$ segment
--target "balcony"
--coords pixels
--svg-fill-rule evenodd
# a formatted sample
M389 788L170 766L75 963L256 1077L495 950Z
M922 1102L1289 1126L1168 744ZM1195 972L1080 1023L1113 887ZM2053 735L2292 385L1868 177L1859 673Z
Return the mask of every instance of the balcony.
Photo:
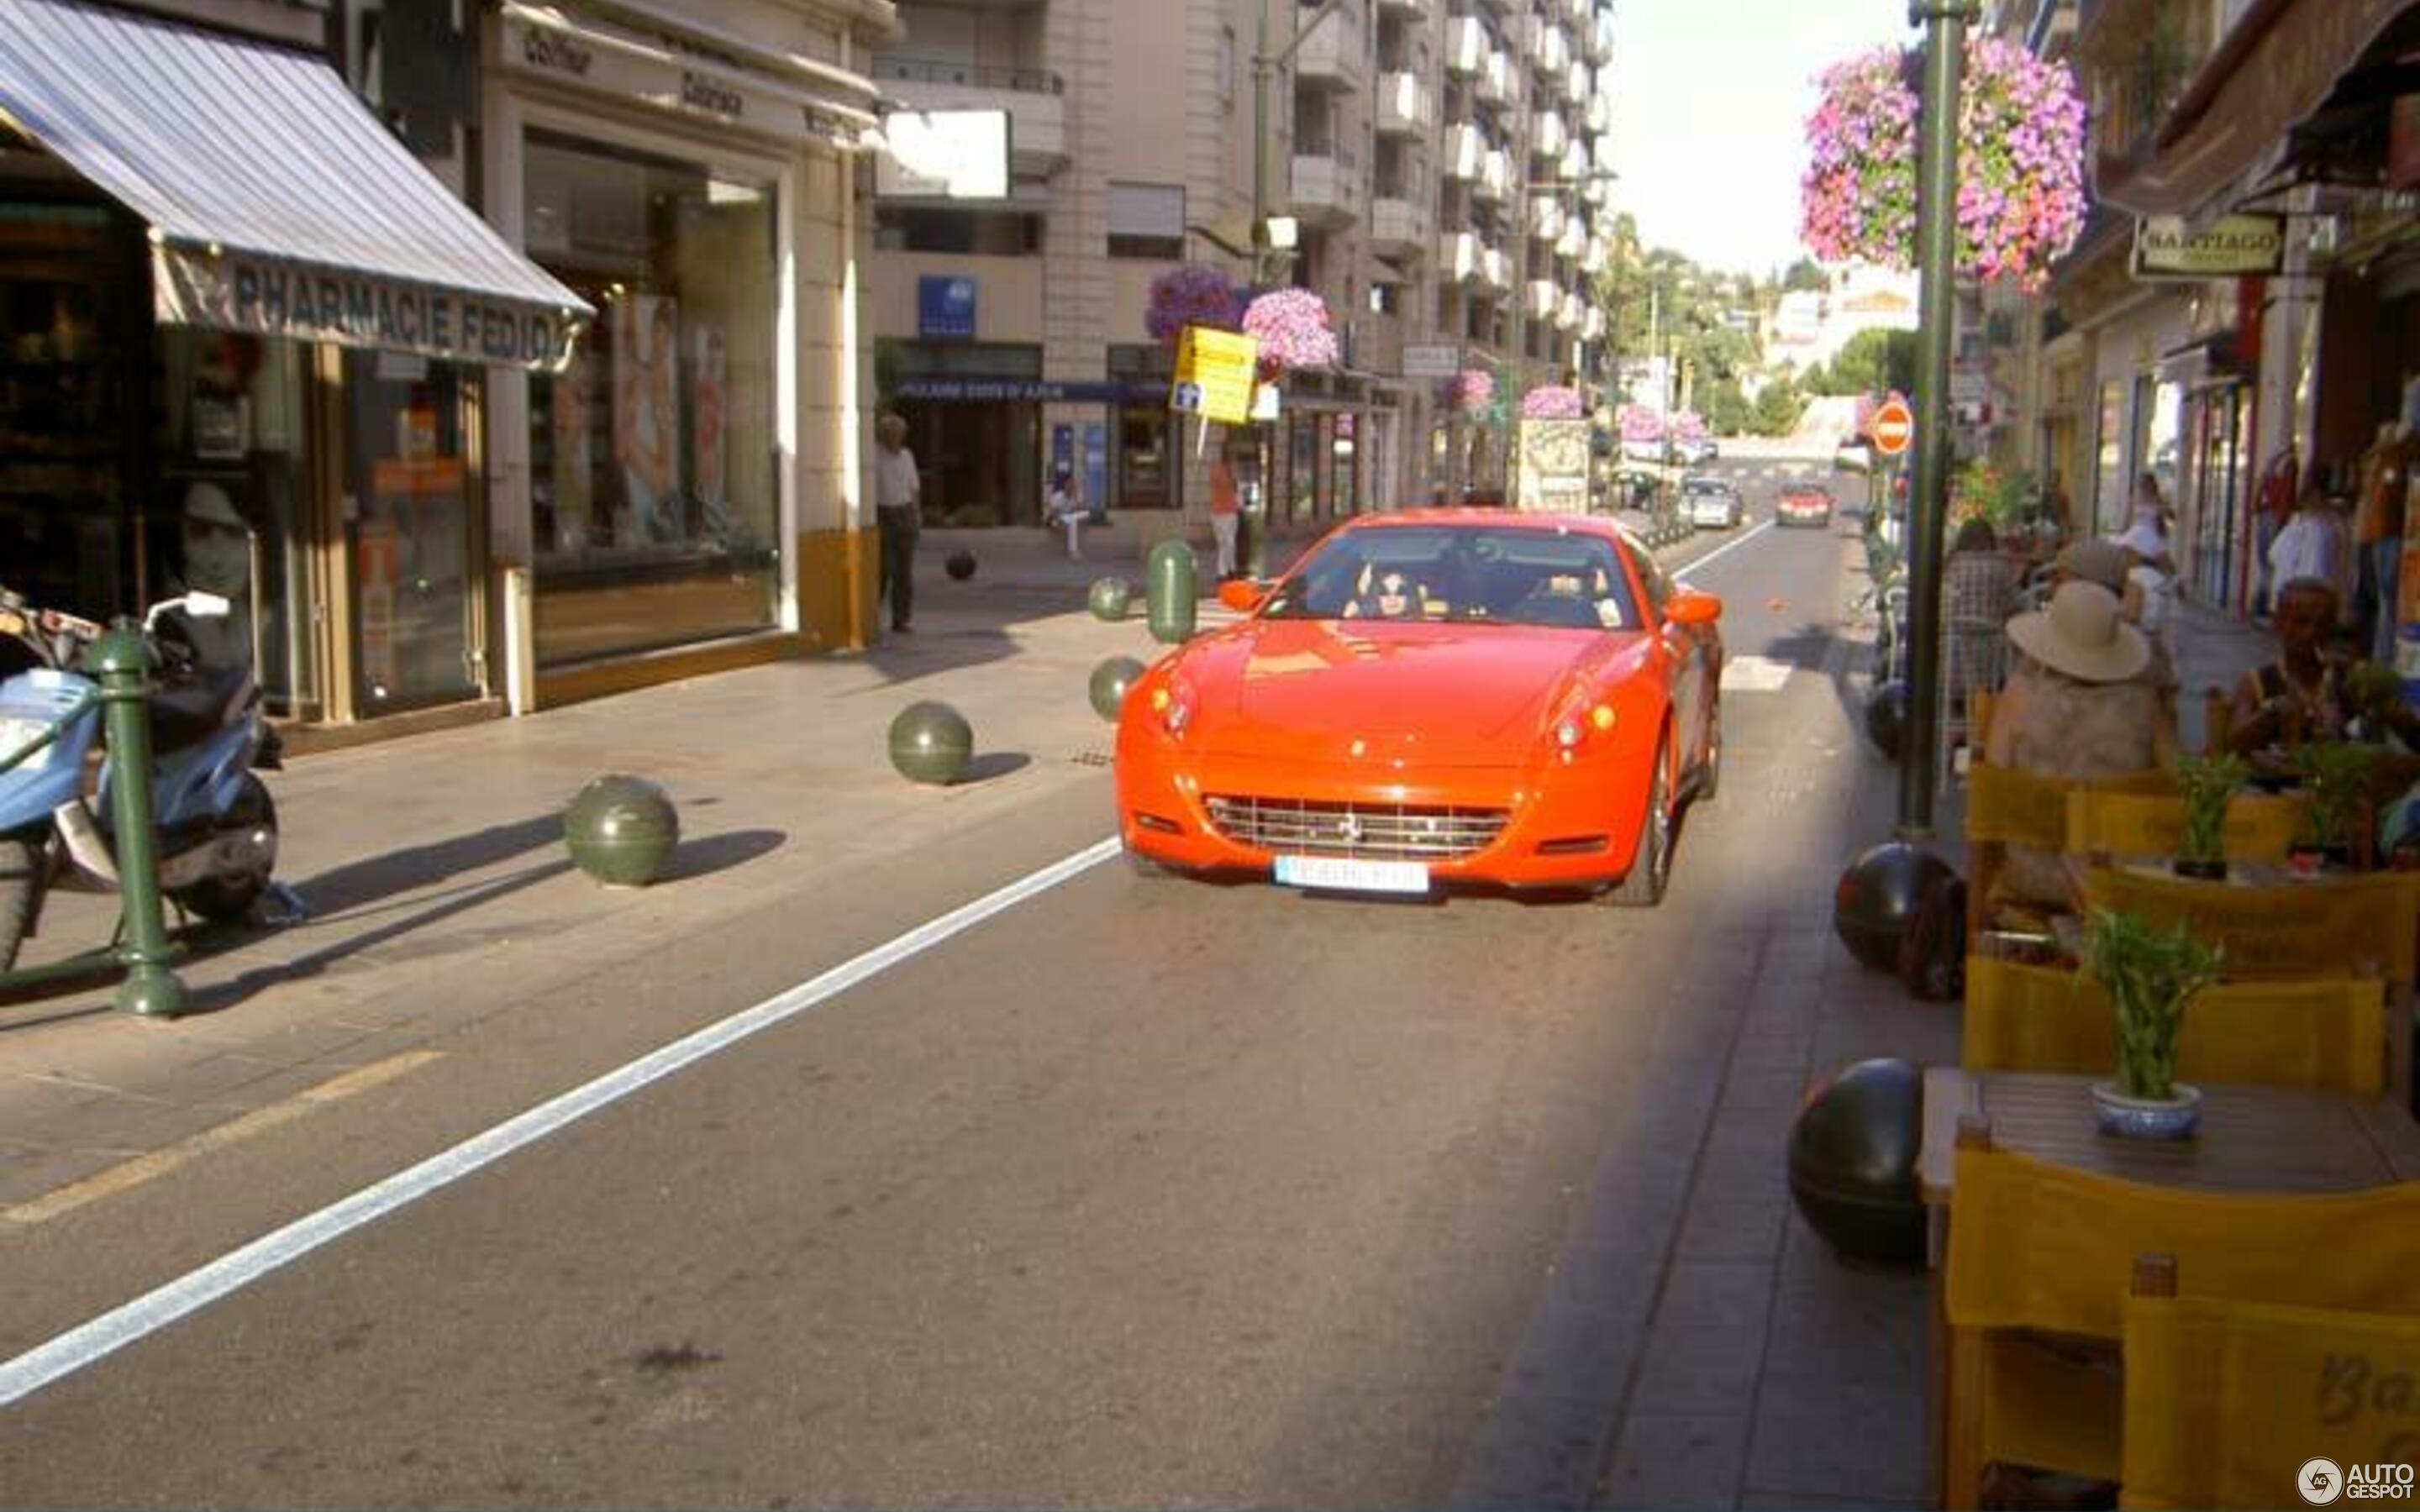
M1487 151L1483 138L1475 124L1464 123L1449 128L1443 139L1440 170L1450 178L1466 183L1476 183L1483 171Z
M1541 110L1533 118L1530 149L1533 154L1551 158L1562 153L1572 139L1562 116L1555 110Z
M1375 128L1381 134L1422 136L1436 116L1427 86L1418 74L1405 71L1384 74L1379 82Z
M1360 219L1364 188L1357 161L1351 153L1338 149L1328 154L1298 153L1292 158L1292 193L1290 201L1294 215L1308 224L1324 229L1333 229L1353 224Z
M1564 101L1575 108L1584 108L1595 95L1593 75L1586 62L1573 60L1559 75L1560 89Z
M1610 243L1608 239L1600 233L1590 237L1580 258L1583 272L1593 275L1603 272L1610 262Z
M1559 307L1562 296L1560 286L1551 279L1532 279L1528 285L1528 296L1525 307L1527 314L1533 319L1550 319Z
M1610 11L1600 11L1584 35L1585 55L1589 62L1601 65L1610 60L1614 54L1616 24L1614 17Z
M1481 250L1480 270L1481 282L1484 286L1499 293L1510 293L1513 286L1512 271L1510 258L1501 249L1490 246Z
M1613 109L1611 97L1601 93L1592 93L1588 97L1584 120L1588 132L1600 136L1609 133L1612 128Z
M1557 73L1567 69L1574 54L1567 33L1559 24L1547 23L1540 27L1533 39L1532 48L1533 60L1541 69L1550 73Z
M1438 238L1438 273L1441 278L1455 283L1471 283L1481 276L1484 257L1482 247L1477 233L1467 230L1446 232Z
M1499 203L1505 199L1510 190L1511 178L1511 157L1503 148L1491 148L1485 153L1473 191L1481 198Z
M1363 82L1367 38L1357 12L1347 7L1340 7L1324 17L1306 38L1295 58L1294 68L1298 85L1325 86L1346 91L1357 90Z
M1582 325L1589 304L1580 294L1568 290L1563 293L1556 317L1558 326L1565 332L1576 331Z
M887 93L916 110L1000 110L1010 116L1013 172L1026 177L1049 177L1069 162L1063 80L1056 73L877 57L872 70Z
M1602 208L1611 206L1613 195L1613 181L1607 177L1590 177L1585 184L1582 190L1583 198L1589 205Z
M1529 201L1529 235L1535 239L1551 240L1562 235L1572 223L1559 197L1552 193L1533 194Z
M1606 321L1603 307L1589 303L1584 310L1580 332L1581 339L1595 343L1603 338L1606 330Z
M1443 62L1448 71L1466 77L1477 77L1484 72L1490 54L1490 39L1482 23L1477 16L1462 15L1449 21Z
M1498 49L1489 54L1478 85L1479 96L1483 100L1500 104L1512 102L1517 93L1517 82L1512 57L1509 53Z
M1567 181L1579 182L1589 178L1591 157L1586 143L1575 136L1565 144L1556 165L1560 177Z
M1431 242L1432 232L1428 214L1420 205L1400 197L1381 197L1372 200L1369 231L1369 246L1378 255L1395 258L1423 255Z
M1554 250L1559 256L1575 259L1581 257L1587 250L1589 234L1575 218L1564 224L1554 240Z

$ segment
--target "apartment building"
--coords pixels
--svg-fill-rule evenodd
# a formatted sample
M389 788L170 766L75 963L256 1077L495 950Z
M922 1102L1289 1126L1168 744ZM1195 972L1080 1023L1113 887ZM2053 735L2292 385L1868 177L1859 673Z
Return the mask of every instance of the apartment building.
M1034 522L1049 468L1072 465L1089 499L1137 516L1149 534L1182 529L1202 504L1199 426L1169 413L1170 354L1144 328L1151 280L1179 263L1211 264L1250 286L1253 212L1294 220L1297 245L1264 273L1321 293L1343 344L1337 371L1287 378L1278 418L1256 431L1272 523L1299 526L1502 479L1501 438L1454 412L1443 387L1462 368L1490 368L1511 387L1590 378L1606 325L1589 291L1610 249L1611 0L904 0L902 39L877 52L871 69L888 96L925 108L1000 108L1011 115L1014 184L1005 200L976 204L876 193L864 328L876 345L876 388L911 423L931 517L965 524Z

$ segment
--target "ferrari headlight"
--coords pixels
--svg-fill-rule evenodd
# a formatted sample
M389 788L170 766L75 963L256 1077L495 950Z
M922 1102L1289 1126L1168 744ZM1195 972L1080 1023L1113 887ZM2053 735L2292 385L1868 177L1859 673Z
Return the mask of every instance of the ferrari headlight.
M1151 705L1163 729L1171 736L1181 736L1190 724L1197 710L1197 700L1191 686L1181 675L1171 675L1152 691Z
M1591 737L1612 732L1618 721L1616 712L1608 702L1576 700L1552 726L1552 738L1557 748L1567 756L1582 748Z

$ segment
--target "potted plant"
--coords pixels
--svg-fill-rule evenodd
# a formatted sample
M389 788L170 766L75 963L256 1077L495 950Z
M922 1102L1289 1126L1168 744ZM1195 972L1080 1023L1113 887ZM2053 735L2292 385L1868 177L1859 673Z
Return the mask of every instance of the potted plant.
M2224 847L2225 826L2233 797L2248 779L2250 766L2240 757L2228 752L2213 756L2186 756L2178 762L2177 781L2184 811L2183 833L2172 870L2180 876L2212 880L2225 879L2227 872Z
M2111 996L2117 1016L2118 1064L2116 1081L2094 1083L2090 1090L2102 1132L2126 1137L2189 1138L2198 1121L2199 1091L2175 1080L2177 1038L2184 1012L2194 995L2218 979L2223 952L2195 934L2186 921L2163 929L2129 913L2099 909L2086 928L2083 955L2086 972Z
M2387 734L2389 714L2404 701L2403 680L2393 667L2365 661L2348 669L2343 677L2343 691L2351 717L2350 732L2366 742L2382 742Z
M2340 742L2311 742L2297 748L2294 758L2303 776L2307 804L2304 835L2291 853L2296 868L2308 873L2322 865L2349 866L2351 825L2367 794L2369 773L2378 749L2372 746Z

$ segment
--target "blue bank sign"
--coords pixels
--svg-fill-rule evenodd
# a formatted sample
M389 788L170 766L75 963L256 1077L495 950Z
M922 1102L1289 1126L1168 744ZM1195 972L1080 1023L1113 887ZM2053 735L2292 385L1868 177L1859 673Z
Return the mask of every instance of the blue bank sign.
M972 339L977 333L977 286L973 278L954 275L923 275L918 280L918 334L923 339Z

